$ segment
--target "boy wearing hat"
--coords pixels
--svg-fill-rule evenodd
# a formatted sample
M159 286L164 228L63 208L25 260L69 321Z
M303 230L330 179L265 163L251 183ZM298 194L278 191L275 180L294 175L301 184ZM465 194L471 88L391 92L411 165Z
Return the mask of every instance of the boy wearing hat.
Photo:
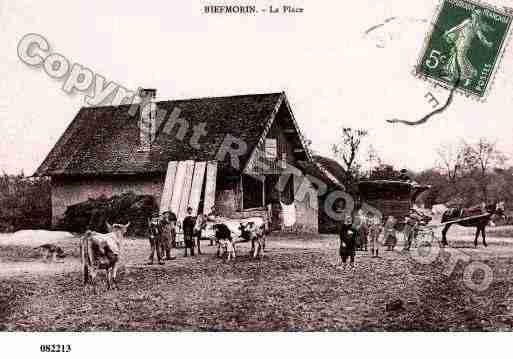
M161 218L158 212L154 212L152 216L148 221L149 233L149 239L150 243L151 251L149 258L148 264L153 264L153 262L155 251L157 252L157 259L159 264L162 265L164 264L163 257L163 250L164 250L162 237L162 233Z
M171 211L167 211L162 214L161 226L162 230L162 235L163 249L165 253L166 260L172 260L176 258L171 256L171 248L176 246L176 226L177 218L175 214Z

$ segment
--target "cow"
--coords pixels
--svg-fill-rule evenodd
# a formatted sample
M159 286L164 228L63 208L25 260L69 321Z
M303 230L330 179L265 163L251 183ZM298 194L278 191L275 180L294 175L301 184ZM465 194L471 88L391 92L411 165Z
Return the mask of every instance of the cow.
M119 265L122 248L121 248L124 236L130 224L130 222L125 225L119 224L112 224L106 223L109 233L105 234L92 231L87 231L81 239L80 246L81 258L81 262L83 273L83 281L84 285L90 283L96 288L96 275L99 270L106 270L107 287L111 290L111 281L117 288L116 280L117 272Z
M244 224L242 222L239 227L241 232L241 239L234 241L234 245L238 243L246 242L251 241L251 250L253 258L255 258L258 256L262 259L264 255L265 247L265 227L263 223L258 226L256 226L254 222L248 222Z
M217 257L223 258L226 253L226 259L228 262L231 258L235 258L235 250L232 239L232 234L230 230L226 224L222 223L213 224L213 228L215 232L215 237L217 245Z
M214 230L215 234L214 234L219 253L219 239L226 237L226 233L229 233L235 250L235 244L242 243L251 242L251 254L255 257L258 255L262 256L265 249L265 235L268 231L268 222L261 217L254 217L242 219L236 219L221 217L216 217L212 215L202 216L204 223L201 227L205 229L205 233ZM219 234L219 224L222 224L223 231L221 237Z

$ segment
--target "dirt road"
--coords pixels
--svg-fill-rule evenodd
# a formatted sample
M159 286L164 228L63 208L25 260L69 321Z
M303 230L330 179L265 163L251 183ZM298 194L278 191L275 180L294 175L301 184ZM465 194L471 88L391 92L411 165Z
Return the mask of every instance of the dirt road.
M55 238L69 255L63 263L44 264L26 243L0 242L0 326L5 330L62 330L66 331L89 330L311 330L511 330L513 326L513 297L510 293L513 247L508 238L489 239L489 248L472 249L472 236L461 234L452 244L460 254L467 255L467 260L459 260L451 272L447 273L451 252L442 250L432 262L423 264L403 251L383 252L380 258L371 258L367 253L358 252L356 269L343 271L337 265L338 240L335 235L316 238L271 237L268 242L268 251L263 261L253 260L247 256L248 247L239 247L239 255L234 262L224 263L214 257L214 249L204 244L205 255L191 258L180 257L163 265L144 266L149 247L145 240L127 240L127 256L130 273L121 273L118 290L107 291L102 286L97 294L81 285L78 269L77 238ZM483 291L470 290L463 281L466 265L475 261L482 262L491 268L494 281ZM475 281L482 279L477 272Z

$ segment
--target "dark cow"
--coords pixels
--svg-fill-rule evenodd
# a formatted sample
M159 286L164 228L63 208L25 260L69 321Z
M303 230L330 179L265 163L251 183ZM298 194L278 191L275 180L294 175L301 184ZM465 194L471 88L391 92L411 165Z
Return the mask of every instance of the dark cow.
M235 251L232 239L231 232L227 225L223 223L213 224L213 228L215 232L215 236L217 247L217 256L222 257L226 254L228 262L232 257L235 258Z

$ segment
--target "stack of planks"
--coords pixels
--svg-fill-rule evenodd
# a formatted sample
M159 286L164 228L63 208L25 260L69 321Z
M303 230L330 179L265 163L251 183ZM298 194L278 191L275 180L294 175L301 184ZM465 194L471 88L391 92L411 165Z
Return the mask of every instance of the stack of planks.
M193 215L197 215L199 211L201 197L204 187L203 209L202 213L209 213L214 206L215 198L217 170L217 161L203 162L196 162L191 159L186 161L171 161L168 165L160 207L160 212L171 211L175 213L180 223L186 215L187 206L193 208Z

